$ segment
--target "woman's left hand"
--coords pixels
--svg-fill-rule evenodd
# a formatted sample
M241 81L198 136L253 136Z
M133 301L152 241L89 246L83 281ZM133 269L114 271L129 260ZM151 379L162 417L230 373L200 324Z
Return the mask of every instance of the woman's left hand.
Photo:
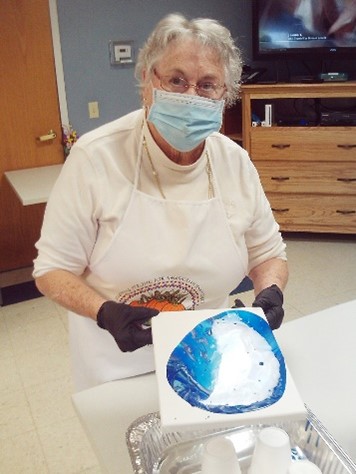
M279 287L275 284L271 285L271 286L264 289L257 295L252 305L254 307L261 307L264 312L268 322L272 330L276 329L280 327L284 316L283 301L283 294Z

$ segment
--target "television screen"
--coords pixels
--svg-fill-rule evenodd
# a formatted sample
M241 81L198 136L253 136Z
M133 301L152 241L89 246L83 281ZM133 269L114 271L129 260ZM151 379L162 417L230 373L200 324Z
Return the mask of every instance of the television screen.
M253 0L253 35L254 57L258 59L262 59L301 55L315 55L341 57L356 58L356 0Z

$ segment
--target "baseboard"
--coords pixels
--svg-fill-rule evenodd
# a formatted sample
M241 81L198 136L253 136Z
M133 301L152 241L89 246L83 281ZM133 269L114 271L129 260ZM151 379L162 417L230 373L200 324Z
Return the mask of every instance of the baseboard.
M7 286L0 289L0 306L6 306L33 299L44 296L37 290L34 280L14 285Z

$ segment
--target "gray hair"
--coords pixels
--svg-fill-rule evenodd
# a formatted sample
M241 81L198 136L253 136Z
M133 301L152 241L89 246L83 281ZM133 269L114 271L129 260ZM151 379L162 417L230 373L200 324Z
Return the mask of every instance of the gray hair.
M210 47L215 50L223 65L225 78L225 83L227 90L225 99L227 106L233 105L236 101L239 95L239 85L242 67L242 62L241 53L235 44L230 32L216 20L204 18L199 18L190 20L186 19L183 15L176 13L167 15L157 25L139 52L135 71L135 75L142 90L146 84L156 65L164 53L170 42L182 38L195 38L201 43L203 47ZM143 79L143 71L146 70L146 83Z

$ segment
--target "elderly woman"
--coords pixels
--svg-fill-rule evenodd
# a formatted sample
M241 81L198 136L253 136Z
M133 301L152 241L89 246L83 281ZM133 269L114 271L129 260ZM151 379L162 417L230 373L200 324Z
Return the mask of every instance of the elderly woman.
M75 385L78 390L101 383L154 370L151 330L144 323L162 310L188 310L227 307L229 294L247 274L253 281L256 297L254 305L262 307L272 328L277 328L283 319L282 294L288 275L284 244L254 167L245 151L219 132L224 106L236 101L241 70L241 58L228 30L217 22L209 19L188 20L177 14L171 14L159 23L140 52L137 64L137 74L140 81L143 108L82 136L72 149L47 205L34 273L39 290L69 310L69 330Z

